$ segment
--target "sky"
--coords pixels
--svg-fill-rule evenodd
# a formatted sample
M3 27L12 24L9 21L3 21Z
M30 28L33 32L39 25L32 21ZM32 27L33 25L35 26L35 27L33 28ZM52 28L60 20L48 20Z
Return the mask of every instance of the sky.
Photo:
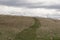
M25 16L32 16L41 17L45 17L56 18L60 18L60 0L0 0L0 15L12 15Z

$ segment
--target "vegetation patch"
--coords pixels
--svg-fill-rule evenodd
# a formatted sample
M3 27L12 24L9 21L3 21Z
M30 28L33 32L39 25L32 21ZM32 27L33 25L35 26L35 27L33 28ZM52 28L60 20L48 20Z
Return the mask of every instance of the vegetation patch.
M21 32L17 34L16 35L16 36L14 40L37 40L36 30L39 26L40 25L38 20L35 18L34 17L35 22L30 28L26 29Z
M0 34L1 35L2 35L1 31Z

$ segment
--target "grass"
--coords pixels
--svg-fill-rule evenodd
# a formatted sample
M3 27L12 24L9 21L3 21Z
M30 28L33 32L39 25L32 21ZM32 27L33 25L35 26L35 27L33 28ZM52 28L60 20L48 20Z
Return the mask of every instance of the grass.
M4 15L2 16L2 15L0 15L0 40L51 40L51 36L53 38L52 40L60 40L60 20L47 19L47 18L38 18L37 19L32 17L23 17L21 16L19 17L19 16L4 16ZM52 31L52 33L50 31ZM37 20L38 19L38 20Z
M37 40L37 37L36 30L39 26L40 25L38 20L35 18L34 17L35 22L30 28L26 29L21 32L17 34L16 35L15 39L13 40Z
M2 35L1 31L0 34L1 35Z
M13 16L2 16L1 14L0 19L0 40L13 40L15 36L15 34L19 33L21 31L26 28L27 28L31 25L33 24L33 19L28 17L21 17L15 16L17 17Z

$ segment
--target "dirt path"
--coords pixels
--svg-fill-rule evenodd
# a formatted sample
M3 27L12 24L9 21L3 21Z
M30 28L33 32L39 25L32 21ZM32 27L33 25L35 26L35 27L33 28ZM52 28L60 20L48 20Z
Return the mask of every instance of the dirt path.
M36 29L39 28L40 24L38 20L39 19L33 18L35 22L34 23L34 24L27 29L25 29L21 32L17 34L16 35L15 39L13 40L37 40L37 38Z

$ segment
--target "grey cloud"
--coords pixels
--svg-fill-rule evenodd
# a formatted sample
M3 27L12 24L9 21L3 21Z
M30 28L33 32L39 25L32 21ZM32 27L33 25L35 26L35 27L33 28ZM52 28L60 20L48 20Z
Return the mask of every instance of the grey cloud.
M37 6L31 6L28 8L42 8L53 9L60 9L60 3L59 5L55 5L45 6L47 5L43 6L45 5L41 6L43 5Z
M43 3L29 3L25 0L0 0L0 5L4 5L11 6L23 7L32 8L42 8L55 9L60 9L60 4L56 5L52 5L48 6L45 5L45 6L41 4L45 4Z
M0 1L0 5L4 5L11 6L23 7L27 7L30 8L34 6L37 6L43 3L28 3L27 1L23 0L9 0L7 1Z
M35 6L39 7L38 6L44 3L40 2L42 3L30 3L25 0L0 0L0 5L4 5L11 6L23 7L34 8Z

